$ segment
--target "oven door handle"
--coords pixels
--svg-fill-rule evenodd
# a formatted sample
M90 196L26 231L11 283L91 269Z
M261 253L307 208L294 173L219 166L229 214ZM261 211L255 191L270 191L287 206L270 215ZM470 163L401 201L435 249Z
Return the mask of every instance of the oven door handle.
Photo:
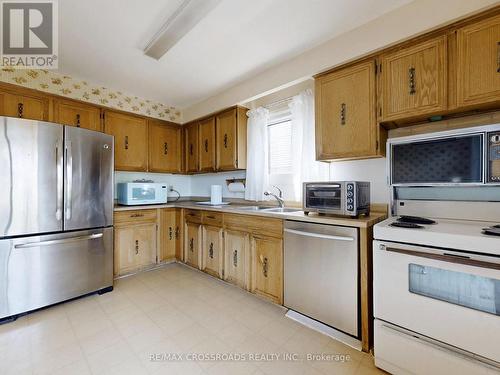
M284 231L285 232L298 235L310 237L326 239L344 241L352 241L356 240L352 237L342 236L329 235L317 233L300 231L299 230L289 229L285 228Z
M382 245L381 244L383 250L396 253L413 256L451 263L453 263L484 268L500 270L500 260L497 262L492 262L476 259L471 256L455 254L444 251L437 253L423 252L415 250L408 249L404 249Z

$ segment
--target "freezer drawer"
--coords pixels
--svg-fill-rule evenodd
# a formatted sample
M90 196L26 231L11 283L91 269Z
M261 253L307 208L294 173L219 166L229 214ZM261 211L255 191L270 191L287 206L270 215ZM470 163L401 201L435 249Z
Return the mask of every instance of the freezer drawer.
M358 234L356 228L345 227L289 221L285 221L284 235L284 305L289 308L326 324L355 337L359 337L358 312L359 289L358 274Z
M0 319L56 303L105 288L113 285L113 228L106 228L65 233L0 240Z

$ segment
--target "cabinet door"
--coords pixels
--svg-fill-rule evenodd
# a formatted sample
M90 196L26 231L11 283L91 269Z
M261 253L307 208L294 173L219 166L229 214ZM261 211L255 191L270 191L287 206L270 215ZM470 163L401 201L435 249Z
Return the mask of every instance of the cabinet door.
M260 237L252 236L252 284L251 291L267 298L278 304L282 304L283 300L283 244L281 239L266 237Z
M232 170L237 169L238 165L237 160L238 147L237 140L237 113L236 109L232 109L216 116L216 150L217 170Z
M137 263L138 268L146 266L155 264L157 258L156 233L156 224L143 224L135 226L134 231L134 242L135 252L138 258Z
M22 95L6 92L0 92L0 115L5 116L22 118L35 120L48 121L49 111L49 99L47 98L34 96Z
M104 115L105 121L105 125L104 129L106 133L114 136L115 160L115 170L132 171L147 171L147 161L148 157L147 150L147 124L144 118L132 116L110 111L106 111Z
M407 48L383 55L381 59L382 99L382 121L413 117L428 116L447 110L447 36L442 36Z
M55 103L55 122L66 125L74 126L96 131L101 131L101 110L97 107L67 100L58 99Z
M181 172L181 140L182 130L180 127L172 126L168 126L159 121L149 121L149 170L152 172L179 173Z
M114 271L115 275L123 275L137 270L143 267L156 263L156 224L152 223L141 224L125 226L119 226L115 227L115 242Z
M457 37L458 58L457 75L457 97L459 106L463 106L488 103L500 101L500 15L481 21L458 30Z
M175 259L176 255L176 247L177 243L176 232L177 225L176 216L176 209L161 209L160 218L160 232L161 244L159 256L159 261L166 261Z
M377 141L378 133L375 112L375 66L372 60L319 77L316 81L315 95L316 99L316 151L318 160L327 160L375 156L377 152Z
M186 125L185 132L185 150L186 158L185 156L186 164L186 172L191 173L198 172L199 168L199 164L198 133L198 123L194 123L192 124Z
M202 271L206 272L216 277L222 278L223 260L223 250L222 227L203 226L203 232L202 239L203 237L202 254Z
M128 226L124 227L115 227L114 234L115 243L114 246L114 272L115 276L122 275L132 270L136 267L137 257L135 250L135 239L133 226Z
M191 223L185 223L185 262L193 267L200 268L201 252L201 224Z
M200 171L214 171L216 166L215 163L216 156L215 151L215 118L211 117L200 122L199 125L199 146Z
M176 248L175 255L177 260L184 261L183 246L183 238L184 238L183 234L184 232L182 222L183 224L183 218L182 209L176 209L175 216L176 214L175 240L176 238Z
M249 236L247 233L229 230L225 232L224 251L225 256L224 269L224 279L237 285L242 288L247 289L249 288L250 262L249 256L250 244Z

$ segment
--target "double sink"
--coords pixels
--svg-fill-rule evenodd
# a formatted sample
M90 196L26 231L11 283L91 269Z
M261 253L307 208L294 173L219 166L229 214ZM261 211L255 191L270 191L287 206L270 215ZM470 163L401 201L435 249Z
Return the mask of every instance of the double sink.
M294 208L279 207L259 206L229 206L228 208L236 210L245 211L252 211L257 212L259 211L273 213L281 213L296 212L300 211L300 209Z

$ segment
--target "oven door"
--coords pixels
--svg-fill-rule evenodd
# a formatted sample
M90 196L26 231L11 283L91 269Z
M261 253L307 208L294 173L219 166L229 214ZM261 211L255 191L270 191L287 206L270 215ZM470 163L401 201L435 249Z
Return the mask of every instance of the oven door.
M329 184L306 184L304 188L304 211L310 210L313 211L329 213L338 213L340 214L344 212L343 191L343 184L335 183Z
M461 135L393 143L390 146L390 172L392 185L462 185L479 184L484 182L484 133L476 133L475 134Z
M379 319L439 341L500 363L500 346L497 341L500 336L500 258L453 251L434 249L397 243L374 241L374 316Z

